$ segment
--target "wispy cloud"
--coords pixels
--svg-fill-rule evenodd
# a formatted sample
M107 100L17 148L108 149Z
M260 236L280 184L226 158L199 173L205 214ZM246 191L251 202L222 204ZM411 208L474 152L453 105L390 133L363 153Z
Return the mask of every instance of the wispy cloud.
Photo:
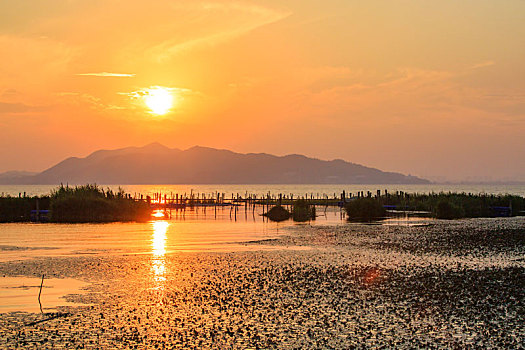
M106 77L135 77L135 74L121 73L120 73L101 72L97 73L80 73L75 75L80 76L87 76Z
M226 3L208 2L203 3L197 3L192 7L202 12L203 15L207 13L221 13L231 18L238 17L236 22L232 21L231 26L221 29L214 30L208 34L204 34L194 38L189 38L185 40L167 40L149 50L157 60L162 61L180 52L203 47L211 47L229 41L252 31L263 26L277 22L290 16L293 13L289 11L283 11L265 7L237 2ZM189 6L185 3L185 7Z
M471 69L477 69L486 67L495 65L496 63L494 61L488 60L489 61L484 61L473 65L469 68Z

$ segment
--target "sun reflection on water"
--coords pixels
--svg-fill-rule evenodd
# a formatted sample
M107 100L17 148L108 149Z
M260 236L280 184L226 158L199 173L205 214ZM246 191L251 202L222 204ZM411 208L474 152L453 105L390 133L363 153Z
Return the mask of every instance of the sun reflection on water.
M167 228L169 227L169 223L166 221L156 221L152 223L153 227L152 247L152 251L153 255L158 256L164 256L166 252L166 238Z
M153 228L151 244L153 257L152 262L152 267L154 278L156 282L162 282L166 280L166 262L165 260L166 248L167 230L170 224L166 221L156 221L152 223Z

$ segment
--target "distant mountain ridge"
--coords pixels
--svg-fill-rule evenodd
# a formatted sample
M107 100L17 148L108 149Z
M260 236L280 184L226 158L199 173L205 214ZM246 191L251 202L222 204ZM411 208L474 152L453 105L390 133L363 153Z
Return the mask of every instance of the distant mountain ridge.
M93 183L104 184L426 184L431 182L417 177L391 172L386 172L341 160L326 161L295 154L283 156L278 156L262 153L253 153L243 154L225 150L196 146L186 150L172 149L158 143L154 143L141 147L131 147L113 150L98 150L84 158L71 157L38 174L25 174L21 172L9 172L15 176L0 174L0 184L58 184L62 183L77 184Z

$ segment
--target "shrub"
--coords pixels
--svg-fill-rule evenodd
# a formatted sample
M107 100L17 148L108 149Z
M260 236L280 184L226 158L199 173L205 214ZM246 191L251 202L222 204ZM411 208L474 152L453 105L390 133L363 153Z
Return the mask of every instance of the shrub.
M263 214L263 215L267 217L271 220L277 222L286 220L290 218L290 212L278 204L277 206L272 207L268 212Z

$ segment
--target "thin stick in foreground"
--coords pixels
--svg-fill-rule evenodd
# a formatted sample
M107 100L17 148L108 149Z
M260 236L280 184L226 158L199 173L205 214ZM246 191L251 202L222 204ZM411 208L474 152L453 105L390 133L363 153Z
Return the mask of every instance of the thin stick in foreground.
M38 297L38 301L40 306L40 310L43 315L43 313L41 301L41 294L44 280L44 276L45 276L43 273L42 277L39 293Z

